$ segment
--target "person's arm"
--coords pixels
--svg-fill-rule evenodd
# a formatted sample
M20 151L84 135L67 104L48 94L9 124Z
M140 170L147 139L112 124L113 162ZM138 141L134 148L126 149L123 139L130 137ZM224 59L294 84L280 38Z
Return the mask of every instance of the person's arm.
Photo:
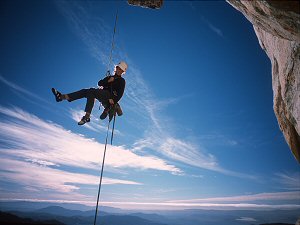
M98 81L98 86L103 86L104 87L108 86L108 84L109 78L112 76L107 76L109 77L105 77L105 78Z

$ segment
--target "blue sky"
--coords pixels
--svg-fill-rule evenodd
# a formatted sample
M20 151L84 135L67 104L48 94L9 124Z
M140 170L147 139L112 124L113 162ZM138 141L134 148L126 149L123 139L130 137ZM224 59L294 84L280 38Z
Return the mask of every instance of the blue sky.
M77 202L94 206L97 195L98 177L102 160L107 123L98 119L100 112L96 103L92 116L92 121L84 126L78 126L77 122L83 114L85 100L56 103L51 92L51 86L65 93L88 87L94 87L106 73L116 10L119 9L119 18L112 63L124 60L130 65L126 75L126 89L121 103L125 115L117 118L114 145L108 147L101 200L104 205L126 208L150 209L216 208L226 209L237 208L300 208L299 166L288 147L280 130L272 108L271 63L260 47L252 26L243 16L226 2L219 1L165 2L160 11L131 6L125 2L103 1L92 2L78 1L1 1L0 81L1 94L0 103L0 196L1 200L18 200L65 202Z

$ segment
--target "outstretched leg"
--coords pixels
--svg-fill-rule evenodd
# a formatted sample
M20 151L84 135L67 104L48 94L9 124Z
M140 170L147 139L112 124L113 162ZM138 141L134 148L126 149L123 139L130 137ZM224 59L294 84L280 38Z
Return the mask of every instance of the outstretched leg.
M54 94L56 101L59 102L63 100L67 100L70 101L70 99L68 95L67 94L63 94L59 92L59 91L54 88L51 89L53 94Z
M93 88L89 88L91 89L82 89L78 91L67 94L64 95L65 99L66 99L70 102L83 98L87 98L87 100L85 108L85 112L90 114L94 105L94 100L96 96L97 89Z
M79 125L82 125L86 123L86 122L90 122L90 115L92 111L94 105L94 101L97 95L97 93L99 90L94 88L86 89L82 89L78 91L67 94L62 94L56 90L57 89L52 88L52 91L55 96L56 100L57 101L68 100L69 102L83 98L86 98L87 100L85 108L85 112L86 112L85 116L82 117L81 121L78 122Z
M87 99L85 110L86 113L78 123L78 125L82 125L86 123L86 122L90 122L90 115L92 111L94 105L94 101L96 97L96 94L98 90L94 88L89 88L91 89L83 89L79 91L74 92L69 94L66 94L66 97L68 97L70 102L78 99L85 98Z

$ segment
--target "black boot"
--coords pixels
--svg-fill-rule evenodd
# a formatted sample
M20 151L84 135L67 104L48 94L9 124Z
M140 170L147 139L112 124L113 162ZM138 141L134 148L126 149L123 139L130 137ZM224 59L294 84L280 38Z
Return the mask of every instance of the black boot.
M84 125L85 123L90 122L90 118L85 116L84 115L78 123L78 125Z
M110 107L107 107L107 109L106 107L100 116L100 119L103 120L106 118L110 109Z
M51 89L53 94L54 94L56 101L58 102L62 101L62 94L54 88Z

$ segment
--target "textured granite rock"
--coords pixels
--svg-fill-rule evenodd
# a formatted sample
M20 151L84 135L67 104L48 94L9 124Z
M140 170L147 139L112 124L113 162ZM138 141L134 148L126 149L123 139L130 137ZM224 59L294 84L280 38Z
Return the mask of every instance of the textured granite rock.
M299 1L272 1L268 0L252 1L245 1L227 0L228 3L241 12L252 23L261 47L265 50L272 63L272 81L274 101L274 110L280 127L288 144L297 160L300 162L300 74L300 6Z
M161 8L162 4L163 4L163 0L128 0L128 3L131 5L139 6L153 9L157 9Z

